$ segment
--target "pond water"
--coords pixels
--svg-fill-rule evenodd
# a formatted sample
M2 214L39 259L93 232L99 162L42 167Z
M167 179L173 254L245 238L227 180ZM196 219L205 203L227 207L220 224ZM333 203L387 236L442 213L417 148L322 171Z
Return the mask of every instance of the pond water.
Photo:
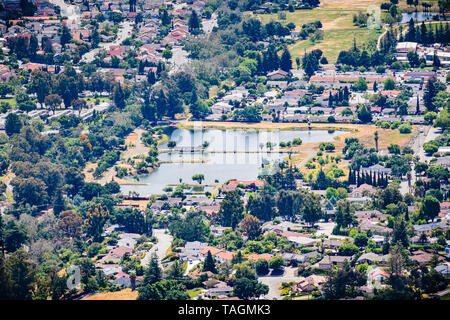
M127 194L131 191L137 192L142 196L161 193L168 184L179 184L180 180L184 183L195 184L191 177L195 174L203 174L205 178L202 184L224 183L230 179L247 180L253 180L265 170L269 170L274 163L288 157L287 152L277 152L280 142L288 142L299 137L304 143L313 142L332 142L336 136L341 135L345 131L310 130L312 131L298 130L219 130L213 129L209 130L196 130L176 129L168 135L176 144L172 152L166 152L171 149L165 144L161 145L159 158L164 162L158 168L149 174L139 176L139 182L145 185L125 185L121 187L122 194ZM195 147L195 152L178 152L182 148L190 148ZM203 151L199 148L206 142ZM267 145L268 141L272 144L272 148Z
M406 12L402 13L402 19L400 23L408 23L412 17L415 22L419 22L433 20L444 20L442 16L435 12L419 12L405 13ZM450 20L450 19L449 15L448 17L447 15L445 20Z

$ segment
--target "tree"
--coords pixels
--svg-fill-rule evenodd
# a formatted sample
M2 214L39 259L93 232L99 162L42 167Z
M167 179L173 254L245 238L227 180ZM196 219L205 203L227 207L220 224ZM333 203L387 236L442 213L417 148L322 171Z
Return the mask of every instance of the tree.
M239 226L240 231L247 235L249 239L249 240L253 240L257 237L262 233L260 220L256 217L250 214L246 214L240 223L240 228Z
M335 221L337 225L337 228L345 228L353 224L354 220L355 220L352 209L349 202L347 200L343 200L338 202L336 212Z
M407 247L409 243L409 239L406 224L404 219L400 217L399 217L395 219L393 228L391 244L394 245L398 243L399 243L404 246L402 247Z
M13 196L15 201L20 204L24 205L28 204L32 206L35 205L40 205L47 204L48 198L47 187L41 179L32 177L26 178L16 177L11 180L11 184L14 188L14 192Z
M245 299L247 300L252 297L259 297L268 293L269 289L268 286L257 281L255 273L247 272L246 276L238 276L238 271L236 274L236 281L234 285L233 290L234 295L235 295L241 299Z
M393 79L389 78L385 80L384 85L384 90L394 90L395 88L395 81Z
M5 125L5 131L8 136L19 133L22 127L22 122L18 115L14 113L10 113L6 118Z
M3 275L0 274L0 282L1 286L0 291L1 295L0 296L1 299L16 300L31 300L32 298L33 291L36 278L36 266L30 259L30 255L23 250L19 250L12 254L5 260L4 259L3 255L1 255L0 262L0 271Z
M61 97L57 94L51 94L47 96L46 96L44 100L45 105L49 106L51 110L55 113L55 110L59 107L61 106L62 101Z
M72 102L73 111L74 110L78 110L78 111L79 116L82 110L83 109L87 108L87 104L85 100L81 99L77 99Z
M450 127L450 116L448 113L448 112L447 108L443 108L440 113L439 115L434 122L434 127L437 127L442 129L442 131L443 131L449 127Z
M304 197L302 207L302 216L306 223L314 227L314 223L318 221L322 216L323 212L322 211L320 200L320 197L317 196L310 192L308 192Z
M368 242L368 238L366 234L364 233L358 233L358 234L354 239L354 244L359 247L363 247L367 246Z
M149 262L148 268L147 268L143 282L143 286L147 286L147 285L156 283L157 282L162 280L162 271L159 265L158 258L155 252L153 252Z
M26 230L21 226L16 223L12 220L5 225L3 238L4 244L4 249L8 252L14 252L20 248L21 248L23 244L27 241L28 237L27 238Z
M208 105L203 101L201 99L197 98L195 102L191 103L190 107L190 111L194 118L197 119L201 119L208 115L210 113L210 109Z
M10 85L6 83L0 83L0 97L3 98L8 94L12 94L14 91L13 87Z
M338 249L340 255L345 256L352 256L358 253L359 251L358 247L354 244L344 243Z
M378 154L378 144L379 136L377 130L374 134L375 145L376 147L376 151Z
M240 197L239 192L236 190L231 192L227 192L225 197L221 203L218 215L222 226L235 228L240 222L243 217L243 202Z
M62 46L63 46L64 48L65 44L69 43L72 38L70 31L66 25L63 25L61 33L61 39L60 41Z
M286 48L285 48L282 53L280 61L280 69L285 71L289 73L292 68L292 61L291 56L288 49Z
M429 79L431 80L428 80L426 89L424 95L423 100L424 98L424 104L427 109L427 111L437 111L433 101L436 95L437 95L437 91L435 86L437 81L433 79Z
M192 10L188 22L189 32L196 34L200 33L201 31L202 26L201 25L201 21L196 11L194 10Z
M167 60L171 59L173 55L171 48L169 46L165 48L162 53L162 57Z
M366 105L361 105L358 109L358 118L361 122L366 123L373 121L372 120L372 115L370 111L368 109Z
M93 237L94 241L99 242L102 238L103 228L109 217L109 211L103 203L92 203L86 213L86 218L84 223L86 230L86 234Z
M275 215L275 205L276 205L274 197L268 192L259 192L256 196L250 196L247 205L247 212L256 217L260 220L265 221L270 221Z
M336 300L348 297L355 297L358 293L356 289L366 283L366 278L359 272L344 265L343 267L334 268L330 270L327 276L327 281L323 285L323 295L325 299L330 300Z
M138 290L139 294L137 299L140 300L189 300L189 295L185 293L186 288L183 284L176 280L165 280L163 281L159 281L154 283L141 286Z
M255 269L258 275L264 275L268 274L269 270L269 264L267 260L263 259L258 259L255 265Z
M186 241L205 241L210 234L210 230L209 225L206 220L202 212L193 211L189 211L186 215L184 219L179 218L174 221L169 225L169 229L174 236L178 238L182 239Z
M358 91L366 91L368 87L367 84L366 80L363 77L359 77L357 81L354 84L354 89Z
M68 210L60 213L57 225L57 230L61 237L78 238L81 236L82 230L82 223L83 221L81 215L76 212L72 210Z
M434 123L433 122L437 117L437 113L435 112L428 112L424 115L424 119L430 124Z
M113 99L116 106L120 109L121 109L125 108L126 104L125 102L126 96L124 91L120 83L118 83L114 88L113 95Z
M205 178L203 174L196 174L192 176L192 180L195 181L197 181L200 185L202 182Z
M90 182L84 184L80 191L80 195L85 199L88 201L92 200L94 197L98 197L103 194L103 187L101 184L94 182Z
M439 200L435 198L436 197L430 195L426 195L421 204L419 212L420 212L420 216L425 218L427 220L434 220L438 215L440 211L440 204Z
M302 60L302 66L304 70L308 77L312 76L317 69L318 71L319 66L319 62L316 55L312 52L310 53L305 55Z
M212 256L211 252L209 250L208 252L203 265L203 271L209 271L213 273L217 273L216 265L215 264L215 260Z
M182 260L178 259L172 264L167 272L167 279L172 280L181 280L183 277L184 271L183 264Z
M269 267L275 271L280 271L283 269L284 265L284 259L280 256L275 256L271 258L269 262Z
M64 200L61 188L58 188L55 198L53 202L53 211L56 216L60 216L59 215L65 208L65 200Z

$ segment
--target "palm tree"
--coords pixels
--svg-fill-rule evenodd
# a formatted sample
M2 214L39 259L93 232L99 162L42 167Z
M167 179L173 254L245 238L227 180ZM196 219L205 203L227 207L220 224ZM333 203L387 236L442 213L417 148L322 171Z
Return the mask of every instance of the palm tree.
M374 138L376 147L376 152L378 152L378 140L379 138L377 130L374 134Z

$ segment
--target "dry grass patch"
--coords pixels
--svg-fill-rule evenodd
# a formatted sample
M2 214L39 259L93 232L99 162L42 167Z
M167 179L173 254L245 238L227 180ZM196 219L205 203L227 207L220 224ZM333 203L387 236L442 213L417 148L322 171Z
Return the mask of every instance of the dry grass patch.
M133 291L129 288L123 290L114 292L104 292L91 295L82 299L83 300L136 300L138 296L138 292L137 291Z

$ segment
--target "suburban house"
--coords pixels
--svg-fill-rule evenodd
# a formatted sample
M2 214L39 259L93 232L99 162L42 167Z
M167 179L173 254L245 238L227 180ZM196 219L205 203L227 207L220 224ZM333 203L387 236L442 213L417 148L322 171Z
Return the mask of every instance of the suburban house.
M352 259L352 257L344 256L325 256L322 260L318 262L318 267L321 269L331 269L335 266L339 266L343 265L345 261L350 262Z
M289 75L289 73L280 69L273 71L268 73L267 76L268 79L274 80L288 77Z
M180 259L184 261L191 261L202 260L204 256L199 252L204 249L209 245L207 243L203 243L198 241L193 241L195 242L187 242L184 247L180 253Z
M320 288L324 282L325 283L327 279L325 276L315 275L310 275L297 283L296 287L296 291L300 293L307 292L311 292L316 289L320 289Z

